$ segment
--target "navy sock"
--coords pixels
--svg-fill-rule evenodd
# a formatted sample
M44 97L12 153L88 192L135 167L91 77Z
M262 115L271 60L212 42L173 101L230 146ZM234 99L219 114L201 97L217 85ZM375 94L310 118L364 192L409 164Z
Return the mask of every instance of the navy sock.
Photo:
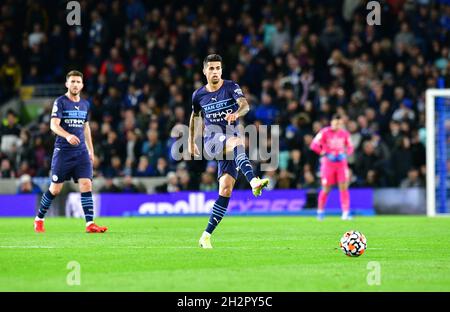
M45 216L47 212L51 205L52 200L56 197L48 190L47 191L47 192L43 194L41 199L40 206L38 214L38 218L42 219L46 217Z
M245 149L243 145L238 145L233 149L236 164L241 171L245 176L248 182L250 182L255 176L252 166L245 152Z
M211 234L220 222L224 216L226 212L230 198L228 197L220 196L219 194L219 197L214 204L213 207L212 213L209 220L208 225L205 231Z
M94 215L93 209L93 205L92 192L84 192L82 193L81 194L81 202L85 217L86 222L90 222L93 221Z

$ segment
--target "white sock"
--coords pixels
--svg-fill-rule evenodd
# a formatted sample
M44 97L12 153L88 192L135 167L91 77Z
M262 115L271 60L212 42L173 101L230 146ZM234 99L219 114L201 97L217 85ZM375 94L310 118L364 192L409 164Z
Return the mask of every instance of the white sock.
M44 221L45 218L42 218L42 219L37 216L35 217L35 221Z
M86 227L94 223L94 221L91 221L86 223Z
M202 236L206 237L210 237L211 235L211 234L205 231L204 231L202 235Z

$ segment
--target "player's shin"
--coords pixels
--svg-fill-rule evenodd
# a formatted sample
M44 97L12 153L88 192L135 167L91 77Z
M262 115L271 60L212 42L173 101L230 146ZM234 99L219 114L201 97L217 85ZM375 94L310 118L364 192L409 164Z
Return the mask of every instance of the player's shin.
M41 199L40 206L37 217L36 218L37 220L41 220L44 219L47 212L51 205L52 200L55 198L55 194L54 196L50 191L51 190L47 190L47 192L43 194Z
M346 188L345 190L340 190L340 197L342 212L348 214L350 209L350 197L349 192Z
M88 225L93 222L94 217L93 202L92 196L92 192L82 192L81 195L81 202L85 217L86 223Z
M244 175L249 183L255 178L255 174L254 173L253 168L245 152L245 147L242 145L238 145L233 149L234 157L236 164Z
M206 232L210 234L213 232L224 216L227 210L228 205L230 198L219 195L219 197L216 201L213 206L212 212L207 226L205 230L205 232Z
M318 213L323 213L325 209L325 205L327 201L328 195L328 193L322 189L323 190L320 190L318 197Z

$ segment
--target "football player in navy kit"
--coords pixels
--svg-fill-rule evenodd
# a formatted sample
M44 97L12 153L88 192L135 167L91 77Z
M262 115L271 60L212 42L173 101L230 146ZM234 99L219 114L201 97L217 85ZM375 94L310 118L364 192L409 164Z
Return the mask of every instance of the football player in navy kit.
M66 81L65 85L68 90L66 94L56 99L53 105L51 117L50 128L57 136L55 142L54 150L51 167L51 184L48 191L42 197L38 214L35 219L34 226L36 232L45 232L44 223L44 219L53 199L59 194L63 186L64 181L72 179L79 184L81 196L81 202L85 216L86 224L86 232L91 233L102 233L106 231L106 227L96 225L94 222L94 214L92 194L92 187L94 151L88 119L89 101L80 98L80 94L83 87L83 76L81 72L75 71L70 71L66 76Z
M251 164L245 152L244 141L236 129L238 118L244 116L249 110L249 106L238 84L232 81L222 79L222 59L220 55L210 54L203 61L203 73L206 77L207 84L196 90L192 96L192 113L190 118L188 152L195 157L200 156L200 152L195 142L200 127L196 126L196 118L201 118L205 126L204 132L205 152L207 156L218 160L219 197L214 204L208 224L199 241L200 248L212 248L211 241L211 234L225 215L229 201L238 173L238 169L244 174L252 189L254 196L260 196L263 188L267 187L269 180L256 177Z

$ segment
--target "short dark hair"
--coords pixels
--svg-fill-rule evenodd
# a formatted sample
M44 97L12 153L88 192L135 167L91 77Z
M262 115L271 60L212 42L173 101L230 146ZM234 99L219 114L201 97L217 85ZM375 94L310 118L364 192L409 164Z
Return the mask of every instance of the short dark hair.
M207 56L206 56L203 62L203 66L206 66L208 62L221 62L221 66L222 64L222 57L218 54L211 54Z
M339 119L337 120L342 119L342 116L340 114L336 113L334 115L333 113L331 120L332 120Z
M71 71L67 73L66 78L67 81L71 76L76 76L81 77L82 80L83 78L83 74L80 72L76 70L71 70Z

